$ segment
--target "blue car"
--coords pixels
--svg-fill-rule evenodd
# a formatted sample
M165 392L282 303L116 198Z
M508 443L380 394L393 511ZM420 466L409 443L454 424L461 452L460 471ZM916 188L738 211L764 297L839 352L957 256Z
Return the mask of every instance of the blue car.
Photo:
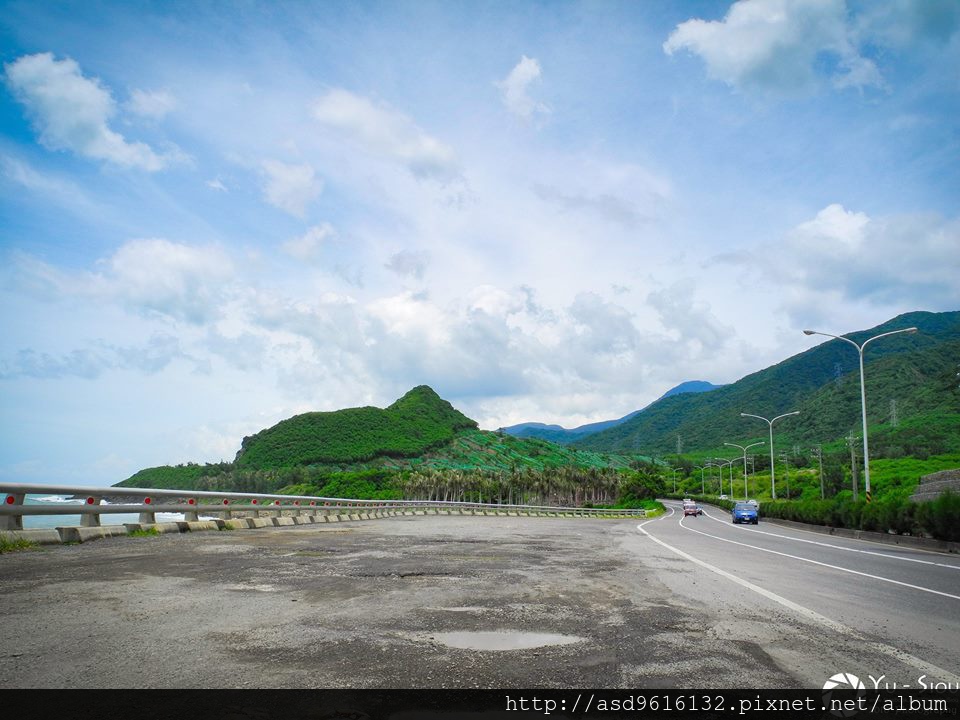
M757 505L746 502L736 502L732 510L732 522L735 524L747 522L747 523L758 524L759 520Z

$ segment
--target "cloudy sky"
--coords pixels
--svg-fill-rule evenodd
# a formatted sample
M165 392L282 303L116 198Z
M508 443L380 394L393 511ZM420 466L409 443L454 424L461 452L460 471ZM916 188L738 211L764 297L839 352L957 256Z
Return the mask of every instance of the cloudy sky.
M741 0L737 2L138 2L40 3L0 2L0 480L109 484L157 464L232 459L243 436L298 412L391 402L413 386L427 383L486 428L533 420L573 426L634 411L685 379L728 383L812 346L802 327L840 333L872 326L906 310L960 310L960 5L953 0Z

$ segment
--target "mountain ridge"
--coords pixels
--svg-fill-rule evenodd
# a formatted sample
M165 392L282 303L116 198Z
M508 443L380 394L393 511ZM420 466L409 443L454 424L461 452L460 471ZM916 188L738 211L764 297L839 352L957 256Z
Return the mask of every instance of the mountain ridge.
M561 444L569 444L590 435L619 425L633 418L661 400L678 394L707 392L722 387L702 380L694 380L681 383L667 391L656 400L644 407L615 420L599 421L568 429L556 424L548 424L533 422L522 423L498 429L515 437L533 437Z

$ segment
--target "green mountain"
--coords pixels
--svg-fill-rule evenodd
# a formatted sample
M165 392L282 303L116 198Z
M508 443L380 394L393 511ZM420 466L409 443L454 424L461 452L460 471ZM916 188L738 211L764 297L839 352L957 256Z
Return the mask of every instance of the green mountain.
M533 422L523 423L502 428L500 429L507 434L522 438L537 438L560 444L568 445L578 440L612 427L622 424L642 412L644 408L632 412L618 419L591 423L569 429L560 426ZM705 381L686 381L667 391L659 400L679 394L706 392L721 387Z
M379 478L409 471L455 470L513 474L525 471L537 472L562 467L585 469L626 468L634 458L571 449L537 439L523 439L477 429L477 423L455 409L426 385L415 388L385 409L366 407L299 414L244 439L233 463L147 467L117 485L121 486L184 489L231 489L241 491L271 492L288 485L344 473L374 474Z
M370 407L353 408L329 412L311 412L292 417L244 439L235 460L237 468L254 469L290 467L302 465L352 463L365 462L377 457L415 457L451 441L460 430L476 428L477 423L459 412L427 386L418 386L385 409Z
M767 439L767 425L761 421L740 416L741 411L770 418L797 409L801 415L781 420L775 426L777 444L832 442L860 429L860 400L858 354L854 347L840 340L832 340L709 393L678 395L662 399L626 422L573 443L573 447L608 452L636 452L668 454L675 450L678 435L686 448L719 448L726 442ZM864 355L869 425L878 427L879 436L871 435L871 445L885 443L897 452L911 454L920 438L930 452L942 452L960 444L960 396L955 377L960 349L960 312L915 312L902 315L874 328L847 335L857 343L880 333L915 326L919 332L892 336L868 345Z

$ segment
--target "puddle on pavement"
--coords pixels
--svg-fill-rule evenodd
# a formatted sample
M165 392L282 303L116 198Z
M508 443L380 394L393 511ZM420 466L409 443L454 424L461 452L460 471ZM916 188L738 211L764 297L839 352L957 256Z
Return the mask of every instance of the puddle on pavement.
M459 632L433 633L429 637L433 640L449 647L460 649L488 651L498 651L521 650L546 646L565 645L583 641L582 637L557 634L501 631L463 631Z

